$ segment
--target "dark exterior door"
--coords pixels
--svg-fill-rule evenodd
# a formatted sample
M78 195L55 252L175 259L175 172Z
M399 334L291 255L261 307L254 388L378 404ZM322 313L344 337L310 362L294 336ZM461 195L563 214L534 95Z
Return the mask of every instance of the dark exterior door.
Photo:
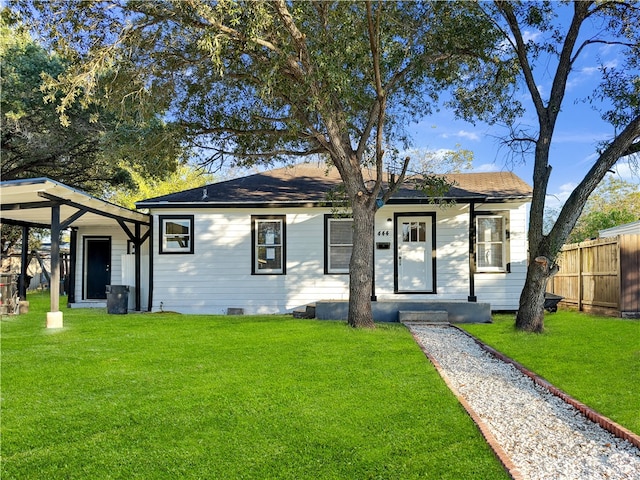
M106 285L111 284L111 242L110 238L85 238L85 299L106 299Z

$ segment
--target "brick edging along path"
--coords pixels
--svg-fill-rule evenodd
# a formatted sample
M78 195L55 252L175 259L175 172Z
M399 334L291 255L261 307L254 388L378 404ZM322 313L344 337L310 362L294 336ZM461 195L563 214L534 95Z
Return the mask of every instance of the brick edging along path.
M528 377L535 383L574 407L582 414L590 420L597 424L617 437L627 441L638 448L640 448L640 436L634 433L567 394L567 393L559 389L543 378L523 366L514 360L489 346L465 330L455 325L450 326L465 334L475 341L480 347L495 357L506 363L511 364L522 373Z

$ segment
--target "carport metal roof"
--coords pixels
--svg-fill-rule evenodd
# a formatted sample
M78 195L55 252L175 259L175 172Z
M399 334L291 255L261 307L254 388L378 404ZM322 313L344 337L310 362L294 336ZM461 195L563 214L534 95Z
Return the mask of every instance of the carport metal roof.
M24 226L50 228L51 224L52 207L57 204L60 208L60 225L62 229L70 227L107 225L113 222L146 225L150 225L150 216L101 200L81 191L47 178L35 178L0 182L0 220L4 223Z

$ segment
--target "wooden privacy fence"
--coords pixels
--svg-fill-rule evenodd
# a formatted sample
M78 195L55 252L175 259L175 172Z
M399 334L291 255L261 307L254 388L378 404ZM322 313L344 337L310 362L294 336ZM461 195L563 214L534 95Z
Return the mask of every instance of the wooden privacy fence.
M621 235L616 237L599 239L563 246L557 260L560 270L548 283L547 291L563 297L561 305L587 312L631 318L640 318L640 235Z

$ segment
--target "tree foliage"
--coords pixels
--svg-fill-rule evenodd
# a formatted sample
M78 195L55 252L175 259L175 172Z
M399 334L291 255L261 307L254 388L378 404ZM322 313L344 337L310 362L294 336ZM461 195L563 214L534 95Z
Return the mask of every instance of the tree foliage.
M517 122L512 123L511 135L504 142L516 152L533 160L533 193L528 234L529 246L529 263L526 282L520 298L520 306L516 319L516 326L523 330L538 332L543 331L543 315L544 293L548 277L555 273L554 260L577 221L589 196L616 162L622 157L636 154L640 149L640 28L640 8L636 2L625 1L533 2L499 2L483 4L486 13L503 32L505 44L517 60L520 85L531 105L527 112L537 119L536 127L528 129ZM553 161L572 161L551 158L551 151L558 118L571 108L571 101L590 101L595 113L610 124L610 138L598 146L593 166L570 195L550 230L543 229L545 201ZM601 83L587 99L571 99L569 93L570 82L581 73L577 67L585 56L595 54L594 49L601 46L617 49L618 65L599 64ZM547 77L552 85L545 96L540 88Z
M180 146L164 124L156 118L142 124L120 121L114 114L97 104L72 104L65 111L65 121L61 123L59 107L60 93L43 92L45 79L56 79L72 68L70 61L58 54L50 54L14 21L6 8L2 13L0 28L0 60L2 64L1 86L2 90L1 109L2 113L1 132L1 175L3 180L36 177L47 177L100 196L116 185L131 185L131 178L123 164L155 176L161 176L174 169L180 154Z
M598 237L601 230L640 220L640 192L638 185L608 177L594 191L589 198L582 213L568 239L568 243L576 243Z
M199 187L214 181L213 175L205 173L200 168L196 168L189 165L179 165L176 170L163 179L155 179L127 167L123 167L128 170L136 187L123 188L123 186L112 193L105 198L111 202L129 209L135 210L137 201L165 195L193 188Z
M230 159L234 164L249 165L321 154L339 170L354 218L354 245L351 259L349 324L356 326L373 326L370 301L373 247L373 223L379 197L386 201L403 180L409 162L393 157L409 143L406 127L413 121L430 113L444 88L457 85L456 96L475 112L489 111L506 116L514 112L506 107L511 92L503 86L515 77L511 64L496 53L498 33L475 2L386 2L262 1L202 0L158 1L46 2L18 0L14 3L56 50L75 54L73 68L47 83L52 92L64 91L58 102L63 118L75 103L120 105L120 112L130 118L146 119L160 111L177 127L205 165ZM391 161L400 164L396 183L383 184L383 170ZM376 168L377 181L366 184L362 174L364 165Z

